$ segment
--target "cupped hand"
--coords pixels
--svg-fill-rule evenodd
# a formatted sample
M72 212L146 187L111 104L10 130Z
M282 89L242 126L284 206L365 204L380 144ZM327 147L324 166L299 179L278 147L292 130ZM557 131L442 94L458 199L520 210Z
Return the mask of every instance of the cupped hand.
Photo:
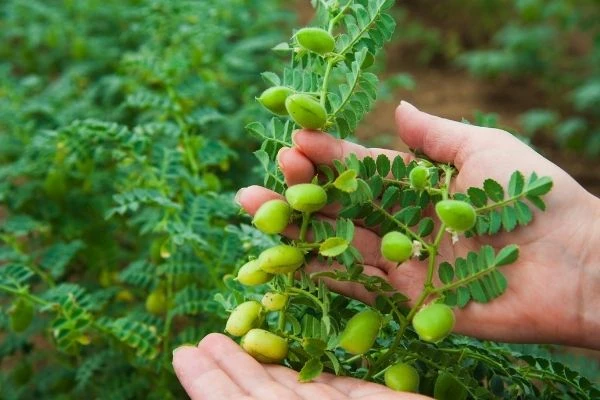
M382 385L347 377L340 377L325 373L311 383L299 383L298 373L288 368L278 365L261 364L246 353L232 340L222 334L212 334L205 337L198 346L184 346L175 350L173 356L173 366L178 378L192 400L288 400L305 399L334 400L338 399L387 400L424 400L428 398L416 394L395 392Z
M600 296L597 289L600 285L600 270L597 266L598 253L594 244L600 244L600 201L586 191L565 172L510 134L498 129L484 128L448 120L421 112L408 103L402 103L395 112L400 137L409 147L419 149L435 161L454 164L459 171L453 182L453 191L464 191L472 186L481 187L485 178L492 178L506 186L512 172L518 169L527 176L534 171L540 176L551 176L555 187L544 199L547 205L547 213L535 213L534 220L528 227L495 236L469 239L462 238L454 246L448 239L440 248L441 259L451 261L472 251L476 251L485 243L498 249L513 242L521 247L518 262L502 268L509 282L507 293L487 304L471 303L462 310L458 310L456 331L485 339L519 342L548 342L595 348L600 348L600 338L596 333L600 325ZM318 132L298 131L294 136L294 147L282 149L278 156L279 164L289 185L310 181L315 174L317 165L331 165L334 159L342 160L353 152L360 158L384 154L391 158L401 154L407 162L411 155L383 149L371 149ZM398 290L413 299L421 292L425 278L426 266L422 261L408 261L397 267L380 256L380 238L376 232L359 226L358 220L354 243L365 259L365 273L385 278ZM254 186L239 191L237 200L251 215L266 201L281 196L262 187ZM373 300L374 296L355 284L330 282L333 289L368 302ZM335 219L337 207L330 205L321 211L320 217ZM314 261L306 268L311 272L331 268ZM297 238L297 227L289 227L284 234Z

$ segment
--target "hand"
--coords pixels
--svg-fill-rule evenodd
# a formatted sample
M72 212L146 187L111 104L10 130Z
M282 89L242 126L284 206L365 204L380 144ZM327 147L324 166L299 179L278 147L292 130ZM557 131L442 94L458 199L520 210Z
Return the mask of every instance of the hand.
M488 243L498 249L512 242L521 247L521 256L516 263L502 268L509 282L508 293L487 304L471 303L462 310L457 310L457 332L481 338L503 341L560 343L600 349L600 338L597 334L600 324L600 272L597 247L600 243L600 201L586 191L565 172L505 131L474 126L443 119L421 112L408 103L402 103L395 112L400 137L409 147L420 149L433 160L455 164L459 172L453 183L455 191L464 191L471 186L481 186L485 178L491 177L506 186L511 173L518 169L526 175L532 172L553 177L554 189L545 197L547 212L542 215L536 212L534 220L528 227L495 236L470 239L463 238L455 245L445 241L440 252L449 262ZM380 149L370 149L317 132L299 131L294 135L294 147L280 150L278 161L289 185L310 181L316 173L316 165L331 164L334 159L342 160L353 152L360 158L382 154L393 157L399 154L410 161L411 155ZM417 261L406 262L397 267L379 256L380 237L373 231L359 227L358 220L354 243L365 258L365 273L383 277L400 291L413 299L420 293L425 277L426 265ZM281 196L262 187L253 186L239 191L236 199L252 215L264 201ZM373 295L354 284L330 282L333 289L368 302L373 300ZM337 214L335 204L322 209L321 217L334 219ZM309 273L329 268L314 261L306 267ZM297 238L297 228L289 227L284 234Z
M205 337L198 346L182 346L174 351L173 364L176 373L181 383L192 400L244 400L273 400L316 399L324 400L335 399L390 400L424 400L429 398L415 394L395 392L382 385L347 377L339 377L325 373L311 383L298 383L297 372L279 365L263 365L244 352L235 342L222 334L212 334Z

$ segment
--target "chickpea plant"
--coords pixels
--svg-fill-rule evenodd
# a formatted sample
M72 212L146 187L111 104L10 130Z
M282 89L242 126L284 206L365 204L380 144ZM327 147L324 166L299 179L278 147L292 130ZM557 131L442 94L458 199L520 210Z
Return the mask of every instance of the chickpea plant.
M358 158L352 155L329 166L321 166L312 182L287 187L275 160L279 148L290 145L293 130L300 128L322 131L343 138L350 136L376 99L378 78L368 70L396 26L388 12L394 1L385 0L313 1L317 14L313 26L302 28L273 50L288 56L289 63L280 74L265 72L262 77L270 85L257 100L276 116L266 125L256 122L247 128L263 142L256 154L265 172L264 186L282 194L282 199L265 202L255 214L253 224L266 235L280 234L290 223L299 225L299 238L285 238L242 262L235 282L232 276L225 280L232 293L218 298L231 312L225 331L241 341L241 346L260 362L284 364L299 371L300 381L311 381L324 371L376 381L396 390L419 392L441 399L534 398L590 398L597 394L588 381L560 364L543 358L519 353L505 345L483 342L451 334L455 323L454 309L466 307L470 302L487 303L504 294L508 284L501 268L518 260L520 250L515 244L496 249L487 245L449 261L440 262L440 243L450 237L453 243L470 237L485 236L522 229L533 220L532 206L544 211L544 197L552 188L551 178L513 172L506 189L490 178L463 193L451 191L451 181L458 171L452 166L417 157L407 164L401 157ZM363 257L353 244L355 221L382 234L381 255L401 267L410 259L419 260L428 273L420 294L409 307L408 297L394 289L385 279L364 274ZM356 283L376 295L375 304L367 305L330 291L324 280ZM319 217L319 210L335 201L341 208L337 220L330 222ZM330 270L309 273L304 268L312 259L331 266Z

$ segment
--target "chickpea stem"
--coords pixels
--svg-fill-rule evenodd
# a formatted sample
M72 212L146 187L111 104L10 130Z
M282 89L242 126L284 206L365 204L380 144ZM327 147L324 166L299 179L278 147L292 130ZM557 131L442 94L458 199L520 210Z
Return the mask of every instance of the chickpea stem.
M425 243L429 253L427 275L424 284L423 290L408 314L401 324L394 341L386 353L381 356L366 373L365 379L373 376L373 372L379 367L387 362L395 353L400 344L405 331L417 312L431 295L438 293L433 285L433 279L439 247L446 228L443 222L439 228L433 243L430 245ZM445 183L442 189L442 194L443 198L447 198L452 176L452 168L444 168L445 174ZM420 237L417 236L418 240L424 243ZM408 232L413 233L409 229ZM396 219L390 215L391 218Z
M294 287L287 287L287 292L292 294L305 296L311 300L322 310L323 314L327 314L327 311L325 306L317 297L310 293L302 289L301 289Z

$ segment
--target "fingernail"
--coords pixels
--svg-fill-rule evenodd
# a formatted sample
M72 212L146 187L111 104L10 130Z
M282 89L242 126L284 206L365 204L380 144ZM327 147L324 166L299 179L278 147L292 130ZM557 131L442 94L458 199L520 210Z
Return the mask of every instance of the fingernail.
M301 130L296 130L292 132L291 139L294 146L297 146L296 139L295 141L296 134Z
M276 157L276 161L278 165L282 168L283 168L283 165L281 161L281 156L291 149L288 147L282 147L278 152Z
M180 346L176 348L172 351L172 357L175 358L177 352L181 350L187 346Z
M246 188L242 188L238 190L234 198L234 202L239 206L241 206L240 199L243 192Z
M277 162L279 162L281 156L291 148L287 147L282 147L278 152L276 158Z
M405 107L414 109L418 109L414 105L404 100L403 99L400 103L399 107Z

